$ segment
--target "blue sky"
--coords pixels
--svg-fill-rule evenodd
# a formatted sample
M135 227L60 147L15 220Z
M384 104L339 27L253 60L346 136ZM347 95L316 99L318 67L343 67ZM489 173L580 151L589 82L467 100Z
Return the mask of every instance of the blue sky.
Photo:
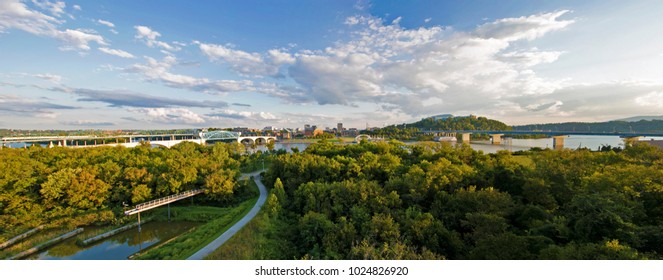
M340 121L347 127L379 126L414 121L435 114L478 115L499 119L509 124L574 121L602 121L638 115L663 115L663 6L657 1L274 1L100 1L0 0L0 128L49 129L79 129L225 127L245 126L261 128L268 125L295 128L308 124L333 127Z

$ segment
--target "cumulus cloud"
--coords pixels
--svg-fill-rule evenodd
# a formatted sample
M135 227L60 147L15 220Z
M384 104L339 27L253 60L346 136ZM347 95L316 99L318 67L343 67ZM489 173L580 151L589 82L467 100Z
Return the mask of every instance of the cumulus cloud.
M351 39L340 42L323 50L302 51L294 55L295 61L288 69L291 78L306 90L307 95L320 104L337 104L353 106L361 102L378 103L386 110L400 110L411 115L423 115L448 110L468 110L488 107L501 99L516 95L534 95L547 94L563 86L562 81L548 80L538 76L530 67L537 65L554 62L562 55L563 51L519 50L514 45L514 41L535 39L553 31L562 29L571 24L573 20L558 20L567 10L518 18L504 19L484 24L469 32L458 32L448 28L438 26L407 29L400 26L398 18L388 25L382 19L368 16L355 16L347 18L345 22L353 29Z
M161 82L170 87L181 88L210 93L220 93L240 91L251 88L253 82L248 80L242 81L228 80L214 81L204 78L198 78L185 75L175 74L171 72L171 68L177 64L177 59L173 56L168 55L163 60L159 61L150 57L146 57L147 64L135 64L125 69L125 72L142 74L150 81L156 81Z
M267 57L257 53L249 53L226 46L196 42L199 46L200 50L212 61L222 61L229 64L234 71L240 74L256 76L269 76L276 77L283 76L278 72L281 65L294 63L294 59L291 54L275 49L268 51Z
M663 91L653 91L639 97L635 98L635 102L639 105L645 107L652 107L663 108Z
M134 56L132 54L122 50L106 48L104 47L100 47L102 48L98 48L101 52L112 55L124 58L134 58Z
M208 114L206 115L217 119L219 118L240 119L263 120L274 120L278 118L271 113L267 112L260 112L238 111L226 109L216 113Z
M63 43L62 50L81 50L85 51L90 49L89 44L93 42L99 45L108 45L103 37L87 30L71 29L59 30L58 28L64 21L57 18L62 14L61 10L64 9L64 2L35 1L35 5L39 6L49 11L54 16L50 16L35 10L30 9L22 2L18 0L6 0L0 2L0 32L6 32L11 29L18 29L35 35L55 38L59 40Z
M135 38L140 40L144 42L147 46L152 47L157 47L162 48L168 51L179 51L181 48L173 46L165 42L157 40L161 35L160 33L151 29L150 27L137 25L139 26L133 26L136 30L137 34L136 34Z
M58 38L66 44L60 49L67 50L90 50L89 43L91 42L95 42L100 45L108 45L103 37L99 35L95 34L87 33L81 30L75 30L67 29L64 31L60 31L56 32Z
M197 114L187 109L183 108L138 108L134 109L129 109L130 112L136 113L144 117L145 120L152 122L167 124L198 124L206 122L204 118Z
M484 24L480 26L473 33L482 38L489 39L494 39L510 41L514 41L524 39L529 40L533 40L540 37L549 32L562 29L573 23L573 20L559 20L559 17L569 12L568 10L564 10L556 12L540 14L516 18L507 18Z
M303 50L292 52L285 49L272 49L262 53L244 51L233 46L193 41L209 59L226 65L241 76L252 77L244 80L212 80L173 73L178 60L170 54L160 61L147 57L147 63L133 65L124 71L143 74L148 80L161 82L168 86L209 93L241 92L245 91L262 93L292 103L335 104L356 107L363 103L377 104L383 111L396 111L412 116L416 116L449 111L466 111L472 113L485 109L495 113L502 112L513 103L508 98L526 95L547 95L566 86L565 80L552 80L539 76L531 67L554 62L565 53L557 50L519 49L517 41L533 40L551 32L563 29L572 24L574 20L560 20L569 11L560 11L515 18L502 19L480 25L473 30L463 32L440 26L422 27L411 29L400 27L398 18L387 24L380 18L369 16L352 16L344 20L350 30L350 37L322 50ZM161 34L146 27L136 27L139 34L137 38L154 43ZM260 82L259 79L267 77L285 77L295 82ZM528 104L518 107L526 112ZM558 100L535 103L544 104ZM553 107L559 111L561 105Z
M66 6L65 2L59 1L51 2L47 0L41 1L36 0L32 0L32 3L36 6L51 13L53 15L59 17L66 12L64 10Z

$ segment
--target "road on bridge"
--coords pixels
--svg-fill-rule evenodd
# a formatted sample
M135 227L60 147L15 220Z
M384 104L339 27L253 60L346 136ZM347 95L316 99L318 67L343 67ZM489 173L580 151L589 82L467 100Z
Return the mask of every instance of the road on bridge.
M259 175L261 171L251 173L243 174L242 178L253 176L254 177L254 181L258 186L260 193L259 199L247 215L246 215L239 221L220 236L203 248L192 255L186 260L200 260L211 253L226 242L228 240L250 221L253 219L260 210L262 206L265 202L267 197L267 192L266 188L260 180Z

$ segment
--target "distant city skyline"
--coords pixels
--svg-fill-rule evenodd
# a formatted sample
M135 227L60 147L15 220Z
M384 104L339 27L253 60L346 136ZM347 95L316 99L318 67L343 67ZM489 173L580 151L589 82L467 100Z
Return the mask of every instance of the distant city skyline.
M661 115L663 108L663 5L658 1L513 1L476 0L472 1L253 1L116 1L0 0L0 128L27 129L152 129L222 127L302 127L306 124L328 127L364 128L413 122L426 117L443 114L485 116L511 125L576 121L605 121L641 115Z

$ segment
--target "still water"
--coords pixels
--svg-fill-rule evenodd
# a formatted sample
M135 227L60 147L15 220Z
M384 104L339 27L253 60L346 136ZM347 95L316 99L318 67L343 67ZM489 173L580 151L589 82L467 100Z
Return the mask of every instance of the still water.
M503 143L499 145L493 145L488 141L472 141L471 146L473 149L482 151L485 153L494 153L500 150L521 151L536 147L545 149L546 148L553 148L553 138L543 138L541 139L506 139L506 142L503 138ZM598 150L601 146L624 147L624 139L617 136L596 136L572 135L564 139L564 148L574 149L583 148L587 148L591 150ZM645 138L641 138L641 141L659 140L663 140L663 137L649 137Z
M495 153L500 150L518 151L527 150L536 147L544 149L547 148L553 148L553 138L529 139L512 139L506 138L501 145L494 145L487 141L471 141L470 145L473 149L487 153ZM624 139L617 136L596 136L572 135L565 139L564 147L569 149L586 148L593 150L598 150L601 146L624 147ZM305 143L275 143L274 150L284 149L290 153L295 146L299 151L303 151L311 144ZM645 138L641 138L641 141L659 140L663 140L663 137L649 137ZM255 150L267 151L266 146L258 146Z
M198 225L198 223L192 222L150 222L141 226L141 230L139 233L137 228L127 230L88 246L79 246L76 241L91 237L101 232L99 228L87 227L83 233L55 245L46 250L28 257L30 259L39 259L48 260L52 259L83 260L120 260L125 259L134 254L145 250L151 246L160 244L177 236Z

